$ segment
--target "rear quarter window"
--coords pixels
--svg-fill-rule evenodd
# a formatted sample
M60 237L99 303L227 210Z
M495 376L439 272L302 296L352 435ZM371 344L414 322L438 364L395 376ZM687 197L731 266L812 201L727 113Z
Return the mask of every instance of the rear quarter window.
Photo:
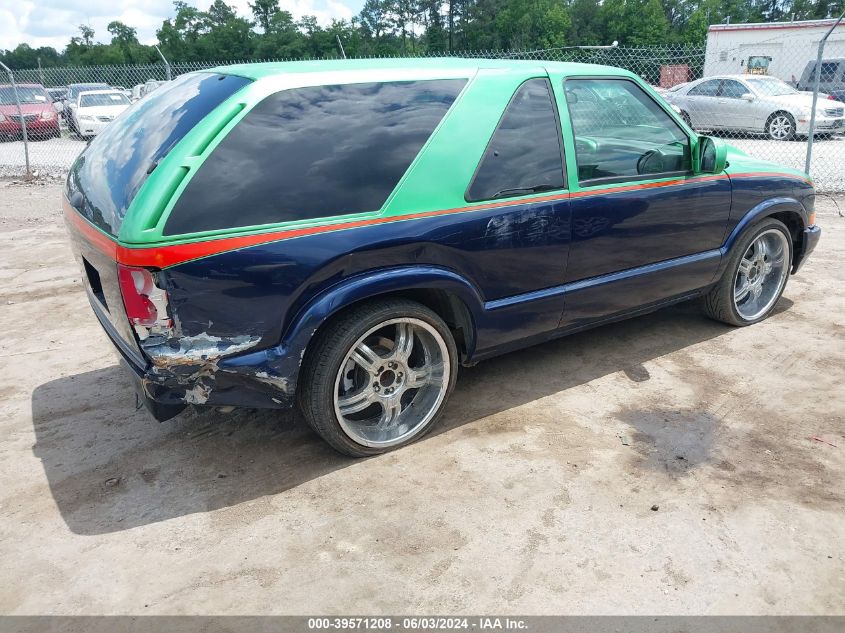
M128 208L141 186L160 160L195 126L216 107L251 80L236 76L208 73L197 73L182 76L166 84L129 108L105 128L91 143L70 169L66 193L71 200L78 191L82 196L82 203L76 208L79 212L107 232L116 235Z
M212 152L177 201L165 226L165 234L172 235L334 216L379 210L465 85L465 79L434 80L333 85L291 89L272 94L252 109Z

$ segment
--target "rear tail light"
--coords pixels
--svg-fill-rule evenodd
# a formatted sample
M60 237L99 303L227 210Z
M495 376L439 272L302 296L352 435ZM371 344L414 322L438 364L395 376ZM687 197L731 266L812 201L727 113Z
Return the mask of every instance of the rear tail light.
M831 94L827 96L828 101L829 100L836 100L836 97L833 95Z
M125 266L118 263L118 278L126 314L130 322L141 340L145 340L152 334L164 334L172 325L172 321L168 314L168 300L166 291L158 287L153 274L150 270L144 268Z

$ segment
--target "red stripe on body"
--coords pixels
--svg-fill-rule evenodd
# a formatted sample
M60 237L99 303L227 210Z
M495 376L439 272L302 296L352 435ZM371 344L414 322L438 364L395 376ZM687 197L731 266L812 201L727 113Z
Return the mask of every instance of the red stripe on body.
M722 174L606 188L568 193L562 193L462 207L353 221L341 222L334 224L294 229L287 229L240 236L215 238L183 244L162 245L151 247L130 248L122 245L96 228L72 208L67 200L62 200L65 216L73 226L79 230L93 246L116 261L126 265L160 268L165 268L208 256L272 242L323 233L389 223L539 202L543 202L664 187L723 179L729 175ZM752 172L731 175L732 178L753 177L772 177L778 175L768 172ZM791 175L782 175L788 178L795 178L811 184L809 180Z

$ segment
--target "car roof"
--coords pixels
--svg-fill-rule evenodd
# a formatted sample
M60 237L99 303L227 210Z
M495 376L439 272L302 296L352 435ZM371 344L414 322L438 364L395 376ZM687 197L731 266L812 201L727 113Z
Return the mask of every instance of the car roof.
M468 77L481 69L527 72L543 69L564 74L582 75L586 74L603 75L617 75L634 76L630 72L620 68L591 64L563 62L549 62L534 60L451 58L399 58L344 60L321 60L290 62L271 62L222 66L210 69L206 72L237 75L256 80L291 73L325 73L373 71L374 74L381 70L402 70L428 72L440 70L451 73L464 71Z

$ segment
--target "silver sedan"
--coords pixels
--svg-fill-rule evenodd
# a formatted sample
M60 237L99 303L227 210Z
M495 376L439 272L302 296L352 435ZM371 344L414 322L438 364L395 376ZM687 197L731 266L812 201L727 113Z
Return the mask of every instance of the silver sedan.
M725 75L705 78L686 84L675 90L669 92L664 96L670 103L680 108L682 115L692 128L712 130L719 129L738 130L766 134L774 140L789 140L798 135L808 135L812 103L812 94L800 92L775 77L748 75ZM816 108L816 134L826 134L845 132L845 103L820 98Z

